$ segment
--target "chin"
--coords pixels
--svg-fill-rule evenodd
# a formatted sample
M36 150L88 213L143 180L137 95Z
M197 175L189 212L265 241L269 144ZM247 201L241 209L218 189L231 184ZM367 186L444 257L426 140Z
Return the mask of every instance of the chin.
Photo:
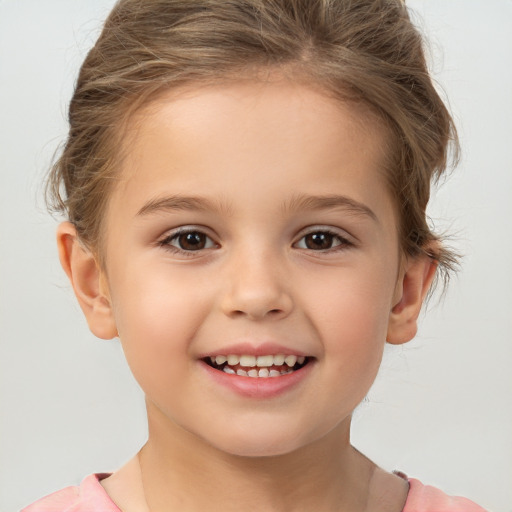
M277 445L277 446L271 443L239 443L232 442L225 446L214 446L219 450L236 457L249 458L267 458L283 456L293 452L301 447L295 444L292 446L286 446L282 444Z
M251 430L251 432L224 432L224 435L213 439L209 435L209 439L205 439L208 444L217 450L230 455L238 457L256 458L261 457L276 457L286 455L296 451L313 442L316 438L312 436L301 435L296 432L277 426L266 432L260 429L257 433L256 428Z

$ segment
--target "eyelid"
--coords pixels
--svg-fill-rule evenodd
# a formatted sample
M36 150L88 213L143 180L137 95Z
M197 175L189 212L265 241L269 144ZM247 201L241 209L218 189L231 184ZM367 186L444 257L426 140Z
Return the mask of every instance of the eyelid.
M210 230L204 226L194 225L187 225L185 226L181 226L168 231L157 240L157 245L171 252L182 255L189 256L197 256L205 251L220 246L215 240L215 237L208 233ZM186 250L171 244L172 241L177 239L179 236L191 233L198 233L203 235L212 242L212 246L196 250Z
M193 256L197 256L207 250L220 247L215 236L211 234L211 230L205 226L197 225L183 225L167 231L157 241L157 245L171 252L184 255L189 257ZM294 248L305 237L311 234L318 233L323 233L328 234L338 239L340 243L328 249L321 249L317 250L306 248L298 248L306 251L321 253L340 251L356 245L356 241L353 236L348 233L343 229L327 225L313 225L305 228L300 231L292 245ZM188 233L199 233L208 238L211 242L211 246L195 250L188 250L182 249L170 243L173 240L177 239L179 236Z
M305 250L321 253L324 252L334 252L337 250L342 250L356 245L356 241L353 236L352 236L343 229L325 225L313 225L301 230L297 236L293 246L296 246L302 239L311 234L320 233L328 234L336 238L341 242L331 248L322 250L316 250L305 248L298 248Z

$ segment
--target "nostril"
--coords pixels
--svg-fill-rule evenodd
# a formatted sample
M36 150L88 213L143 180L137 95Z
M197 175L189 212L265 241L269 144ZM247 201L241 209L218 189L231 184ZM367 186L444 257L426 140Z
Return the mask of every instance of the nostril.
M233 310L230 314L234 317L246 316L253 319L260 319L271 317L278 317L283 314L283 309L272 309L267 311L261 310L263 311L248 310L247 312L242 310Z

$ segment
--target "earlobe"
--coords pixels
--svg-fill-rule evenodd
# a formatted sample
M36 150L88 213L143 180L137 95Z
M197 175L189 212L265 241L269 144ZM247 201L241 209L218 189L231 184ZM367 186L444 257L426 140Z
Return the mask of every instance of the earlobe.
M411 340L417 334L417 320L421 310L422 305L434 278L437 267L437 262L425 254L408 260L404 271L397 284L395 301L389 317L387 340L389 344L402 344Z
M111 339L117 336L117 330L104 274L95 256L80 240L73 224L65 222L58 227L57 234L57 240L60 262L70 281L81 308L85 315L91 332L101 339Z

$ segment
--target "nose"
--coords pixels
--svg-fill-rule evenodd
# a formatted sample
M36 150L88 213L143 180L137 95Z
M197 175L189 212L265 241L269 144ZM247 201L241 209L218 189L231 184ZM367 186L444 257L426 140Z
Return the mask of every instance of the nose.
M245 256L240 256L236 261L232 261L225 280L225 291L222 300L222 310L228 317L245 317L252 320L259 320L282 319L289 315L293 308L293 302L290 290L290 281L283 265L274 258L267 254L257 254L253 253Z

